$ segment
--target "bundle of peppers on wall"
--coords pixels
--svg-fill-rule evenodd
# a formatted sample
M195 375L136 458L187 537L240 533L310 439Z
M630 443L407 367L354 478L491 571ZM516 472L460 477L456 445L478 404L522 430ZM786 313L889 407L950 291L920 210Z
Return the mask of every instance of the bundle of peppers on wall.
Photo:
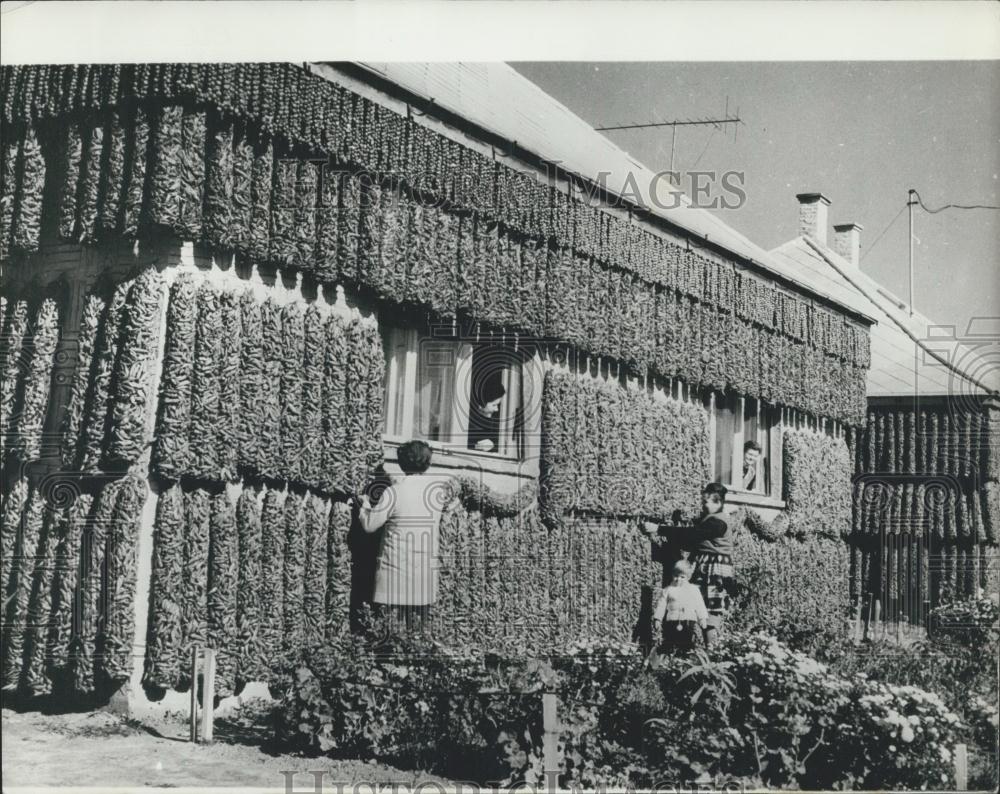
M556 526L544 526L539 511L531 508L519 514L488 513L462 506L445 515L441 528L441 562L437 614L439 637L460 646L500 649L513 643L555 645L590 633L629 641L639 616L643 588L659 587L662 575L661 565L651 559L648 543L632 524L611 519L568 518Z
M6 496L2 520L4 532L17 534L15 549L9 572L5 566L5 593L11 595L4 634L3 687L41 694L53 691L87 693L97 690L110 691L130 678L132 666L136 577L136 552L140 515L148 490L143 477L131 474L108 482L92 481L80 488L67 481L32 483L26 479L18 480Z
M41 294L38 289L26 290L23 298L13 295L0 297L0 331L3 341L0 351L0 454L5 466L23 464L38 458L41 454L42 432L46 414L55 353L59 341L60 315L65 299L65 291L58 283Z
M696 514L701 490L710 477L707 412L702 407L674 400L657 401L644 392L622 389L616 381L609 384L554 370L547 372L543 392L543 447L541 452L540 503L546 523L554 526L562 523L569 512L607 516L644 516L668 521L675 509L690 515Z
M883 525L888 533L922 533L926 528L933 536L951 541L963 540L976 544L996 545L996 506L987 497L987 483L997 480L996 451L989 442L991 429L990 416L996 412L942 409L937 410L911 411L873 409L855 451L855 461L859 475L855 491L854 531L863 534L880 532Z
M161 64L57 67L5 67L2 73L3 110L9 127L3 154L4 188L0 258L19 257L38 248L43 190L56 197L59 235L88 242L162 229L269 265L303 270L321 281L343 283L396 303L413 303L446 317L461 313L477 321L570 342L583 352L615 358L634 368L707 386L732 388L817 415L858 423L863 418L868 332L831 310L790 294L705 251L690 251L483 155L348 90L290 64Z
M359 491L382 461L382 383L384 367L381 339L373 322L293 301L280 306L272 295L262 300L249 287L234 291L188 272L179 274L171 288L156 440L151 471L174 484L160 500L156 520L149 634L144 681L151 689L187 688L184 665L191 647L206 644L219 650L219 691L230 694L248 680L266 680L273 665L347 627L347 606L351 580L346 535L350 520L343 495ZM236 504L227 493L225 482L243 485Z
M907 579L919 579L924 597L935 601L947 595L972 595L986 583L997 538L997 524L1000 513L1000 465L996 441L1000 426L996 409L960 400L916 410L872 407L854 450L855 477L853 515L853 536L857 573L856 595L863 595L872 581L882 581L889 592L899 592ZM880 572L870 571L872 565L880 567ZM912 567L910 575L900 572Z
M104 279L94 286L86 301L77 342L76 366L59 449L43 443L42 429L49 413L50 388L60 333L60 317L67 295L59 281L44 291L24 285L37 304L15 297L3 306L3 410L5 421L5 460L18 474L5 483L2 535L3 574L0 586L5 600L3 678L5 688L47 692L57 685L84 693L122 683L130 675L136 578L135 551L141 509L146 497L145 478L135 469L149 440L153 401L152 378L158 341L163 284L155 270L147 269L114 283ZM52 452L61 457L62 467L49 476L26 465L52 457Z
M786 430L783 435L783 481L787 510L785 516L791 532L799 535L815 534L838 540L847 537L851 530L851 497L852 463L849 447L844 439L808 431Z
M187 661L194 646L217 648L219 695L233 694L249 681L268 681L273 669L305 648L313 647L347 630L351 575L347 538L350 521L349 507L324 495L299 488L282 489L266 485L246 485L236 500L223 487L174 483L160 497L156 511L150 618L143 683L152 690L190 687Z
M198 284L193 273L182 273L171 287L162 378L162 394L151 470L169 480L187 476L208 481L237 482L245 475L305 486L325 493L358 491L382 461L382 384L384 365L381 339L373 322L357 317L349 319L334 311L325 316L314 303L305 309L295 300L280 306L272 296L262 301L249 289L234 291L205 280Z

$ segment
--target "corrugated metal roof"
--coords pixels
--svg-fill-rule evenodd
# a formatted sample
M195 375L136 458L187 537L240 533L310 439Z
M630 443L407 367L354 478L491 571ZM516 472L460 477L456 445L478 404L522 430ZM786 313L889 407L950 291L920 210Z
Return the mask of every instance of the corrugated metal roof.
M831 290L830 279L814 279L815 273L800 271L761 248L705 209L692 207L687 196L624 151L551 96L505 63L403 63L365 62L360 65L416 95L421 96L540 157L593 182L602 181L613 194L638 195L645 209L696 236L710 241L764 269L871 320L866 301L859 301L853 291Z
M872 361L867 380L868 397L884 397L982 395L986 392L970 379L976 379L995 392L1000 392L1000 349L996 335L981 332L972 323L964 332L951 326L941 326L917 311L911 315L906 304L869 276L829 249L824 250L825 255L837 263L838 268L849 274L854 286L818 253L803 237L788 242L771 252L789 266L801 269L810 279L827 283L827 289L838 294L850 292L861 298L879 323L871 329ZM945 358L959 373L937 361L932 353Z

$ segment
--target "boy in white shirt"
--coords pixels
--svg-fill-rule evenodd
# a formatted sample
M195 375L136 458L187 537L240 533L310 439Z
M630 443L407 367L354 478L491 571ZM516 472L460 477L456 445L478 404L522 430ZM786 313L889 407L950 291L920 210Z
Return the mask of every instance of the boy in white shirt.
M691 650L694 646L696 631L699 627L703 632L708 624L708 613L700 589L689 581L692 571L692 565L685 560L680 560L672 567L672 579L669 585L663 588L653 615L654 624L662 622L662 643L660 647L660 653Z

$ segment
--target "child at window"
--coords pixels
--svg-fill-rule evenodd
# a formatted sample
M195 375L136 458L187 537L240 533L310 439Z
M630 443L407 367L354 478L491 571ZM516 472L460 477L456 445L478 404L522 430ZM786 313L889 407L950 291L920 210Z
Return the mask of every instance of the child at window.
M661 653L681 652L693 649L695 642L695 632L698 627L704 631L708 624L708 614L700 589L689 581L692 571L692 565L682 559L673 565L671 583L662 589L659 600L653 614L654 626L658 623L662 623L662 642L659 649Z
M743 467L742 483L743 489L748 491L757 490L757 483L758 463L762 454L762 449L759 443L753 440L749 440L744 444Z

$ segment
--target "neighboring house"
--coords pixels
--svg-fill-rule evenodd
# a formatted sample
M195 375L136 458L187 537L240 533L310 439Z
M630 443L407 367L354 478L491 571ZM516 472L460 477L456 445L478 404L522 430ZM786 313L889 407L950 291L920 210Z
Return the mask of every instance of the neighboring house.
M799 237L772 251L773 256L802 271L833 294L860 296L878 323L872 330L871 365L867 379L867 422L854 447L855 464L851 588L867 630L876 622L923 627L928 609L945 600L975 594L981 587L997 592L998 450L1000 328L995 318L974 318L966 330L935 323L884 288L860 268L860 224L834 224L832 242L827 239L826 213L830 202L820 194L801 194Z
M630 638L660 574L637 520L695 513L701 487L712 478L732 486L731 508L755 511L757 583L790 624L803 604L836 622L846 587L850 500L848 440L864 421L871 310L859 295L835 290L764 251L682 196L512 69L502 64L160 65L4 68L3 215L3 496L4 685L37 694L60 688L103 696L121 686L132 698L186 687L189 650L200 643L219 649L219 693L269 679L275 666L348 626L349 607L365 599L365 543L354 543L345 500L384 466L392 476L399 442L424 437L436 450L433 472L456 475L461 504L441 527L441 633L452 642L548 647L583 634ZM763 447L756 471L744 472L743 445L753 439Z

